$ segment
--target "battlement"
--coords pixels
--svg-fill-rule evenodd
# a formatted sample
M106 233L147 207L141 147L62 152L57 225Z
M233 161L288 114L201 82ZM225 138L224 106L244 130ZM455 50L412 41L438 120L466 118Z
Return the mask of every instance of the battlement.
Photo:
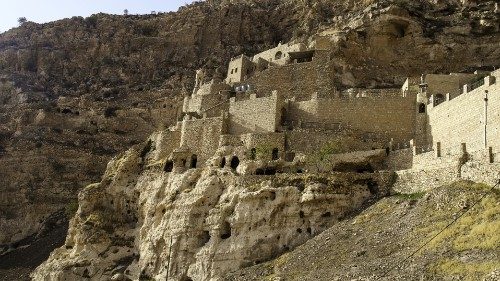
M428 137L429 143L435 143L440 142L443 150L449 147L457 146L462 143L468 143L471 151L483 149L488 146L497 146L500 141L499 135L500 129L500 118L498 114L500 107L500 83L496 83L496 76L487 75L480 83L464 85L462 94L450 100L449 96L440 102L436 101L435 96L431 96L431 102L428 107Z

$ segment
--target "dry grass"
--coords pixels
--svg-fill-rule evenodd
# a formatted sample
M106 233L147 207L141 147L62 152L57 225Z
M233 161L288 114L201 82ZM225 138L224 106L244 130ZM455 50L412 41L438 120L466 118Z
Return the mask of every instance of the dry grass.
M493 262L471 263L467 263L460 261L449 259L442 260L433 268L435 272L441 275L448 276L461 276L460 280L478 280L479 276L483 276L491 272L496 269L500 268L500 262Z

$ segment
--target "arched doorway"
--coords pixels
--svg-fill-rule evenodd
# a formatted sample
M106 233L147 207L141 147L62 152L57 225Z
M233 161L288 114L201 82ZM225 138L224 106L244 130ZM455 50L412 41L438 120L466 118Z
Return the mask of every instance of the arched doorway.
M417 112L421 113L425 113L426 111L426 107L424 103L420 103L419 106L419 111Z
M278 51L275 55L275 60L278 60L282 58L283 57L283 53L280 51Z
M193 154L191 157L190 166L190 168L197 168L197 155Z

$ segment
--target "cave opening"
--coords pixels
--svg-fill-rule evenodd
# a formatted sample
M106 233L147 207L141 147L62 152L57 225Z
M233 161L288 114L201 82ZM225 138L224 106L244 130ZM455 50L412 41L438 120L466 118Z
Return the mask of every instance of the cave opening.
M265 169L265 175L275 175L277 171L276 172L276 168L270 167L269 167Z
M237 156L233 156L231 159L230 166L233 170L237 170L236 169L239 165L240 162L238 157Z
M198 158L197 160L197 155L193 154L191 157L190 165L190 169L191 167L192 169L197 168L197 164Z
M224 240L230 238L231 236L231 228L230 224L226 221L227 222L224 222L220 230L220 238Z
M256 148L252 148L250 152L250 159L252 160L256 160L256 153L257 155L256 150Z
M165 173L166 171L167 173L172 172L173 168L173 161L169 160L165 163L164 169Z

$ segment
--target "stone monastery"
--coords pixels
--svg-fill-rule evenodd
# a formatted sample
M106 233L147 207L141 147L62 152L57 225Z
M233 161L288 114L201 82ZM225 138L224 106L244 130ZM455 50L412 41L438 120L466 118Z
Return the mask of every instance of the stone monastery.
M386 170L397 171L396 189L404 190L418 185L432 187L461 178L493 183L500 170L500 85L500 71L472 73L431 74L408 78L401 89L350 89L338 92L333 81L333 72L329 67L329 54L319 38L311 47L301 43L280 44L276 47L250 57L241 55L231 60L225 80L205 82L203 69L197 72L195 87L191 95L185 97L180 118L177 125L166 131L169 150L162 152L164 172L181 173L187 169L208 166L218 166L242 175L269 175L277 173L326 172L372 172Z

